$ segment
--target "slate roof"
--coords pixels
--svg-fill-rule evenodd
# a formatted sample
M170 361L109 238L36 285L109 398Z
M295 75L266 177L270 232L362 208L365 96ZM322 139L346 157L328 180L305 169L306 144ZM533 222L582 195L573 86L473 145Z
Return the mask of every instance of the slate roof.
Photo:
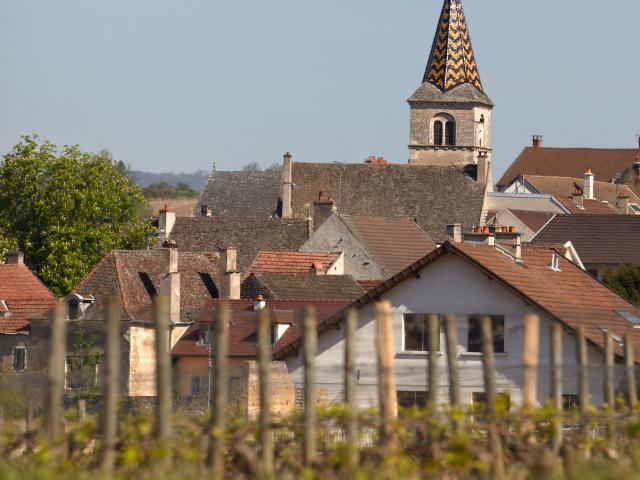
M244 280L241 287L241 294L243 298L255 298L260 294L267 299L280 300L303 299L338 300L347 300L354 299L361 295L364 290L352 277L345 275L316 275L315 273L295 274L265 273L253 273Z
M364 217L343 215L339 217L364 247L382 266L390 277L437 247L435 244L417 224L410 219L404 218Z
M0 264L0 300L5 302L11 315L0 319L0 333L14 333L27 330L29 326L29 317L43 313L53 307L56 302L56 297L38 278L25 264Z
M274 171L247 172L239 171L214 171L210 176L203 190L194 210L194 216L199 216L202 205L212 207L214 216L223 217L242 217L265 218L275 216L277 212L280 193L280 181L281 175L280 170Z
M618 215L587 215L583 216L565 215L558 215L541 231L531 241L536 244L559 244L571 240L584 264L625 264L640 263L640 216Z
M321 252L272 251L261 251L254 260L248 269L249 272L262 273L311 273L314 264L319 263L326 271L339 257L341 252L333 252L329 253Z
M516 177L524 174L526 179L528 175L570 177L581 178L587 168L591 168L596 178L602 181L610 181L620 175L633 164L637 153L637 149L600 149L576 148L526 147L509 167L498 181L497 186L502 187L508 184Z
M259 252L263 250L296 250L302 246L309 236L309 227L307 219L253 218L227 218L205 217L178 217L169 238L175 241L179 250L200 252L215 251L233 246L238 247L238 263L237 268L241 271L245 271Z
M624 309L640 319L640 308L632 304L560 255L559 263L560 271L552 271L550 267L553 249L542 246L523 246L522 264L493 246L447 242L440 247L379 286L363 295L343 310L319 324L318 329L320 333L341 321L347 308L358 308L375 301L383 294L443 256L450 254L456 255L467 261L529 304L537 307L572 330L581 326L585 328L588 340L595 346L604 348L602 326L610 329L617 335L632 334L636 355L636 362L640 362L640 332L614 310ZM277 354L282 359L301 345L297 339ZM626 218L621 215L614 218Z
M105 315L108 297L115 296L119 299L125 321L153 322L153 297L159 292L163 250L129 251L117 250L107 254L73 291L85 297L93 296L96 302L86 310L84 320L102 320ZM218 296L223 289L224 278L220 273L218 253L205 253L179 252L178 261L178 270L180 278L181 321L186 322L194 321L200 309L206 300Z
M304 312L307 306L314 306L316 313L316 321L321 322L345 307L350 301L322 301L314 300L294 301L290 300L284 301L267 301L265 308L269 310L272 321L288 324L293 323L273 347L273 353L277 352L285 346L300 337L302 333L302 323ZM229 357L256 358L256 313L253 309L253 300L234 300L229 302L232 318L232 323L229 328ZM208 300L201 310L197 322L192 325L174 347L171 352L173 356L208 357L208 347L199 343L201 325L214 325L215 311L220 302L219 300Z
M378 217L399 217L412 218L435 243L446 240L446 223L461 223L466 228L479 223L481 219L485 185L476 182L455 166L441 166L348 164L343 166L332 164L292 162L292 205L294 217L304 218L311 213L320 190L333 197L339 213L344 215Z

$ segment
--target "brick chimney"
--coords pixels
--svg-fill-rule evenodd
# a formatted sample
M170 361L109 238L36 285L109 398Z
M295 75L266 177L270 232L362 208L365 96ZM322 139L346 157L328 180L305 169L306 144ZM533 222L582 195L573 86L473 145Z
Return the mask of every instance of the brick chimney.
M286 152L283 157L283 165L281 177L281 199L282 205L281 218L293 218L292 203L292 191L293 187L292 178L292 153Z
M169 303L170 321L179 323L181 314L180 305L180 294L181 290L180 277L180 273L178 273L178 251L175 245L164 243L161 252L161 267L160 294L169 299Z
M315 261L311 266L311 272L316 274L318 276L322 276L326 275L326 271L321 261Z
M521 233L516 231L516 227L496 226L495 233L495 244L507 251L517 260L522 260L522 244Z
M459 223L455 224L449 224L446 226L447 230L447 235L453 242L458 243L462 243L462 225Z
M489 183L491 167L491 162L489 157L486 152L479 152L478 159L476 175L476 181L482 184L486 184Z
M320 191L318 196L318 200L314 202L314 207L313 222L315 232L336 210L334 204L333 197L329 196L329 197L325 199L324 191Z
M228 248L221 250L220 257L221 267L223 274L227 277L227 290L226 294L228 299L235 300L240 299L241 274L237 269L237 247L228 247Z
M629 195L627 191L626 190L622 190L618 193L616 201L616 208L623 210L626 213L628 213Z
M462 236L462 241L466 243L491 246L495 245L495 238L494 234L490 233L489 227L475 227L473 231L464 233Z
M12 251L7 253L6 260L6 264L23 265L24 265L24 253L20 251Z
M595 176L592 172L591 168L587 168L584 174L584 186L583 184L584 199L591 200L595 199L594 185L595 181Z
M541 135L533 135L532 143L532 147L535 148L543 148L544 142L543 136Z
M201 208L201 216L204 217L212 217L212 207L211 207L207 205L202 205Z
M169 238L176 221L176 213L166 205L163 209L159 211L158 235L158 239L161 243Z

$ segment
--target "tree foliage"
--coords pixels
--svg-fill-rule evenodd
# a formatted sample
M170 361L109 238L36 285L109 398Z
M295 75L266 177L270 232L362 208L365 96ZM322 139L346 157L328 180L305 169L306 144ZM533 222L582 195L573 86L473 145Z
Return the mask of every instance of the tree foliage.
M146 247L151 228L148 223L139 221L136 214L144 201L141 188L131 184L124 173L122 164L114 161L107 151L95 154L82 151L78 146L65 146L59 150L52 142L40 139L35 135L26 135L0 163L0 238L4 238L0 245L16 246L25 252L26 264L58 295L66 294L87 274L104 254L115 248L137 249Z
M635 265L623 266L615 270L607 270L603 276L603 282L609 286L621 295L636 305L640 305L640 264Z
M199 196L199 192L193 190L187 183L179 183L174 187L165 182L157 182L159 183L154 183L144 188L143 190L145 198L168 198L172 199L184 197L194 198Z

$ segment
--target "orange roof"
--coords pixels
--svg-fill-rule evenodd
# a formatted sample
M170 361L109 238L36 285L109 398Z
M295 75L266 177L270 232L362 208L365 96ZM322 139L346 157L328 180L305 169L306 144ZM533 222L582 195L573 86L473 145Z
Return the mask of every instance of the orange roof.
M591 200L587 199L583 200L582 209L569 197L557 197L557 199L572 215L591 214L615 214L619 213L611 204L605 203L599 200Z
M319 264L326 270L339 258L340 254L339 252L326 253L322 252L273 251L261 251L254 260L248 270L249 272L258 273L308 273L313 269L314 265Z
M9 310L10 315L0 319L0 333L14 333L25 330L29 325L28 318L33 315L45 312L55 304L56 298L53 294L31 271L28 267L22 264L0 264L0 299L5 302Z

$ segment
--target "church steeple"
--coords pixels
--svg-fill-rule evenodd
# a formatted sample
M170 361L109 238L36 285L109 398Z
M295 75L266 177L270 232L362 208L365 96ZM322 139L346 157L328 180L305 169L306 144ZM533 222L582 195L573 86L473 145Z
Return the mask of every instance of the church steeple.
M483 89L475 59L461 0L445 0L433 44L428 63L423 79L423 83L427 82L432 84L442 91L446 92L460 85L467 83L472 85L483 93Z

